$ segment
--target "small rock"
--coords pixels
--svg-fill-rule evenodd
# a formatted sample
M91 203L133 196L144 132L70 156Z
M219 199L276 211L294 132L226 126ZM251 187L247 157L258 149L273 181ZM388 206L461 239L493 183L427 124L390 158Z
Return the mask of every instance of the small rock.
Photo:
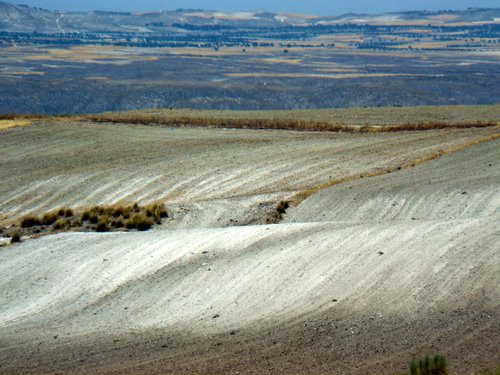
M384 255L384 252L380 251L379 250L378 255L382 256L380 255Z
M216 319L220 317L220 315L219 314L215 314L212 318L212 319Z

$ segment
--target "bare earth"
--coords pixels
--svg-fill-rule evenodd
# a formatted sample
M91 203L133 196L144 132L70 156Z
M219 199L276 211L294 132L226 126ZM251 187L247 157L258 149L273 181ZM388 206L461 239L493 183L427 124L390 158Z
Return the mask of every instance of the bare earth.
M340 134L153 127L124 125L65 123L36 123L31 126L7 129L0 133L0 223L6 226L28 213L39 214L62 205L77 208L106 203L164 201L175 216L153 232L57 234L0 248L0 373L307 373L390 374L404 370L415 355L442 353L451 361L453 374L467 374L499 365L500 237L500 139L484 142L410 168L363 179L372 172L386 171L493 136L499 128L368 134ZM356 179L321 191L288 211L282 224L263 225L265 209L312 187L349 176Z

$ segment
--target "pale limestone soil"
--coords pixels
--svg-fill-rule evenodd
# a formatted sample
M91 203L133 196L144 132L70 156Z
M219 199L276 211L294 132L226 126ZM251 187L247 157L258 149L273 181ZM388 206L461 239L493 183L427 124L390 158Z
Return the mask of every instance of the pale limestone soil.
M494 140L436 160L430 161L414 168L371 178L367 180L360 179L342 184L324 190L305 200L299 207L288 209L285 222L312 222L335 221L380 222L410 220L445 220L474 218L480 216L498 216L500 212L500 140Z
M191 229L156 230L144 233L73 233L53 235L0 249L0 373L80 372L153 373L318 373L389 374L405 369L412 357L428 353L443 353L452 361L454 374L469 374L484 367L494 368L498 364L500 259L498 180L498 141L493 141L402 171L366 179L320 192L322 205L313 196L288 213L285 224L206 228L208 219L193 219ZM433 150L433 141L453 143L478 136L474 130L469 133L411 133L373 140L368 136L336 135L326 140L317 135L290 133L289 138L314 137L314 142L333 144L333 156L342 161L346 170L359 164L365 167L376 158L373 149L394 159L412 152L412 147ZM314 160L315 156L305 147L301 152ZM403 144L393 151L395 138ZM265 132L255 132L254 137L266 137ZM301 143L296 139L292 142L298 149ZM395 201L402 206L386 206ZM405 143L405 137L417 137ZM335 202L340 208L335 216Z
M226 226L234 222L247 223L255 221L251 213L261 214L258 208L259 203L274 203L293 196L298 191L334 179L391 167L494 133L495 129L456 131L437 131L390 134L346 134L208 129L169 128L128 125L101 125L85 123L37 123L32 126L7 130L0 133L0 222L9 223L29 213L40 215L52 209L66 206L78 208L100 204L163 201L171 206L178 219L173 226ZM186 210L194 214L188 218L184 218Z

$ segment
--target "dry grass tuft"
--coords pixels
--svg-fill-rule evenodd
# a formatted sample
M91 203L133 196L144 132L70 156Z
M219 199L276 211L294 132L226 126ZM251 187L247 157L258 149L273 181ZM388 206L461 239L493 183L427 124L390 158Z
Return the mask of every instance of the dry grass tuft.
M21 236L19 232L17 232L13 234L11 238L11 243L17 243L21 242Z
M266 220L266 224L275 224L281 222L286 211L290 206L290 203L287 201L280 201L272 212L267 215Z
M23 218L21 222L21 227L26 228L30 228L32 227L41 225L41 220L38 218L34 216L27 216Z
M154 224L153 220L149 218L145 212L141 212L143 213L136 213L129 219L125 225L127 229L135 229L139 231L146 231L150 229L153 225Z
M86 209L80 213L75 213L71 208L61 208L47 213L40 217L32 216L24 217L19 224L12 226L11 233L15 230L19 232L19 236L24 235L41 235L49 233L65 231L92 231L101 232L131 230L145 231L150 229L156 224L161 224L162 220L168 217L167 209L163 203L153 203L143 207L136 204L128 205L97 206Z

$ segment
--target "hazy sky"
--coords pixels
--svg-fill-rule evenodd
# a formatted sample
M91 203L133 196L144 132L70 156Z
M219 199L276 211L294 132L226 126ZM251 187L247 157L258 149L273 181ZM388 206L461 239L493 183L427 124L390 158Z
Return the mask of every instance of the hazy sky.
M8 2L25 4L49 9L68 10L117 10L122 11L139 10L169 10L181 8L193 8L232 11L260 11L283 12L295 12L324 15L336 15L349 12L363 12L372 13L407 10L424 10L463 9L470 7L500 7L500 0L424 0L412 1L390 0L16 0Z

